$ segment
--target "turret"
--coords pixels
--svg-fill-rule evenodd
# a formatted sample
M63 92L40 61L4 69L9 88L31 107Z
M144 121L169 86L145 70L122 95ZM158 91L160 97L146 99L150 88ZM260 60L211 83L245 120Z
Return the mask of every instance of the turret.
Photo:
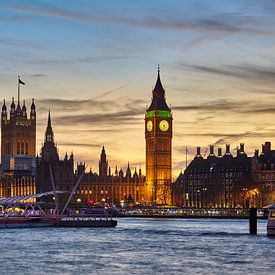
M135 167L135 171L133 175L134 181L137 182L138 180L138 175Z
M119 172L119 177L122 178L124 177L124 174L122 168L121 168Z
M127 178L131 178L131 172L129 162L128 163L128 164L126 172L126 176Z
M139 176L141 179L142 175L142 171L140 166L139 171Z
M31 108L30 117L32 121L35 121L36 119L36 109L34 101L34 97L32 100Z
M73 152L71 152L69 160L71 161L75 161L74 160Z
M51 121L50 111L49 110L48 117L48 121L46 130L45 135L45 142L48 143L54 143L54 136L52 128Z
M103 145L102 150L99 162L99 176L104 177L108 176L107 175L108 165L108 163L105 150L104 146Z
M2 113L6 113L7 109L5 102L5 100L4 98L2 109Z
M25 103L25 99L23 102L22 111L23 118L24 116L26 119L27 116Z
M5 102L5 98L3 102L1 117L2 117L2 122L7 121L7 108Z
M22 110L20 105L18 101L18 103L16 109L16 116L18 117L22 116Z
M11 107L10 112L10 117L12 120L15 116L15 108L14 97L12 97L12 101L11 105L10 109Z
M51 122L51 119L50 110L48 116L48 120L47 127L45 133L45 137L44 144L42 148L42 157L47 161L58 161L59 157L58 155L57 148L54 142L54 135Z

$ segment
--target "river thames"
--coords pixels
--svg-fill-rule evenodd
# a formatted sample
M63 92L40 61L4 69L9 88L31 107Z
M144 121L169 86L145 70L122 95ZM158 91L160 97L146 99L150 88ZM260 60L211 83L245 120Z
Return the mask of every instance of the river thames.
M31 229L5 229L0 231L1 237L1 259L0 274L44 274L48 273L93 274L178 274L182 273L191 274L201 273L208 274L275 274L275 239L266 237L266 220L258 220L258 236L252 236L248 234L248 220L198 219L157 219L119 218L117 228L99 228L69 229L53 228Z

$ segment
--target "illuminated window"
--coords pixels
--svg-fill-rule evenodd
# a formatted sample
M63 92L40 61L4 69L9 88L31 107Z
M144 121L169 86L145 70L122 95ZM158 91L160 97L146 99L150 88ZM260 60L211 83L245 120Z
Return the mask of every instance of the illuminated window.
M22 141L21 146L21 154L24 154L24 143Z
M9 141L6 145L6 153L9 154L11 153L11 144Z
M17 154L20 154L20 142L17 142Z

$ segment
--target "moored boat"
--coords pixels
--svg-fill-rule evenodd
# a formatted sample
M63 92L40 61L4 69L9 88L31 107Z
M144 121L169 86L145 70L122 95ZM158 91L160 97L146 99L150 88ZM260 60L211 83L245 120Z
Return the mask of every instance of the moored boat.
M6 207L0 212L0 229L7 228L25 228L42 227L46 227L53 226L52 222L47 217L43 211L38 204L31 203L25 204L20 203L20 207L16 204L10 204Z
M55 226L60 227L116 227L117 225L117 221L112 219L104 218L99 218L88 216L84 216L86 217L63 217L58 220Z

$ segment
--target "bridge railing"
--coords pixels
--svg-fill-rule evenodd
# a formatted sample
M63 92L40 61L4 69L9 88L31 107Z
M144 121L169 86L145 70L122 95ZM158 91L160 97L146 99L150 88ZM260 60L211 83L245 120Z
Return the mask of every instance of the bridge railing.
M152 217L206 217L220 217L220 218L224 217L228 218L232 217L241 218L249 218L249 209L233 208L193 208L171 208L173 209L165 208L158 208L149 207L147 208L125 208L121 210L122 215L127 216L134 216L141 217L145 216ZM265 209L258 209L257 214L258 217L261 218L267 217L268 213Z

